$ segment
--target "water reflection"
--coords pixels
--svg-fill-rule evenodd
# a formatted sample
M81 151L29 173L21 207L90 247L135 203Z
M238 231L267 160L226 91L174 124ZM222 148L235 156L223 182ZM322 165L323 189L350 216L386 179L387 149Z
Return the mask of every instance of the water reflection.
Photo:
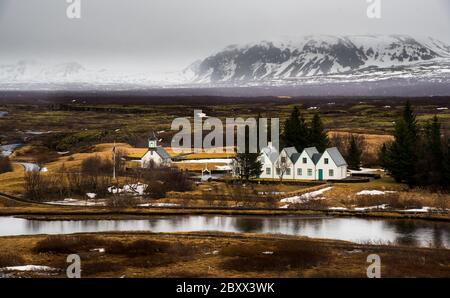
M153 217L143 220L93 220L71 221L39 221L8 217L0 217L0 236L44 234L64 234L88 232L129 231L174 232L209 231L259 233L293 235L344 240L356 242L369 242L382 243L391 242L405 245L424 246L430 245L450 248L450 223L442 222L432 222L417 220L390 220L351 218L339 218L327 217L313 218L294 216L276 216L270 217L256 216L164 216L162 217Z

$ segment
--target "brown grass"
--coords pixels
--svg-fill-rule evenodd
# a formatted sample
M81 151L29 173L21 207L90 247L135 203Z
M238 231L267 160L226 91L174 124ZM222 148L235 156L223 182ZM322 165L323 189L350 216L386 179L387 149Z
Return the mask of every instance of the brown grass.
M240 278L301 277L366 277L367 264L366 259L369 254L380 254L382 265L382 277L450 277L450 257L449 250L433 248L422 248L352 243L340 241L310 239L272 235L235 234L207 232L208 233L161 234L143 233L101 233L94 236L87 234L67 236L63 239L73 243L83 243L87 245L78 253L82 260L82 277L219 277ZM67 253L37 253L34 247L49 236L34 236L0 237L0 256L4 255L7 262L2 265L8 266L30 264L38 264L61 269L56 277L65 277L66 259ZM109 253L113 245L120 245L117 254ZM106 248L106 253L94 252L91 248ZM9 251L21 257L13 263ZM126 255L127 247L133 247L133 255ZM273 254L261 254L270 250ZM34 273L28 273L28 277L32 277Z
M223 269L240 271L244 272L249 271L277 271L303 269L315 266L327 261L329 257L329 253L327 249L321 246L315 245L309 242L298 240L285 240L274 244L266 243L261 243L250 245L231 246L224 249L221 253L222 256L227 257L222 264ZM264 252L272 252L272 254L268 253L264 254Z
M1 254L0 255L0 268L4 267L17 266L24 265L25 263L25 261L23 257L19 255L11 253L3 253Z

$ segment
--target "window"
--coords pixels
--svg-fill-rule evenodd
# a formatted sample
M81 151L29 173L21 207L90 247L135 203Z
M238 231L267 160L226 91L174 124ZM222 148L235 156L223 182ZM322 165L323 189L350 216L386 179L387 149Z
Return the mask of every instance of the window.
M329 171L329 176L332 177L334 176L334 171L335 170L331 169Z
M281 161L282 163L286 163L286 157L281 157Z
M324 164L328 164L329 163L329 159L327 158L324 159Z
M276 174L279 175L281 174L280 168L276 168Z
M308 176L312 176L312 169L307 169L307 174Z
M288 168L286 170L286 175L291 175L291 170L292 169Z
M271 175L271 168L269 167L266 168L266 173L267 175Z
M303 164L306 164L307 162L307 158L303 158L302 160Z
M302 176L302 169L300 168L297 169L297 174L298 176Z

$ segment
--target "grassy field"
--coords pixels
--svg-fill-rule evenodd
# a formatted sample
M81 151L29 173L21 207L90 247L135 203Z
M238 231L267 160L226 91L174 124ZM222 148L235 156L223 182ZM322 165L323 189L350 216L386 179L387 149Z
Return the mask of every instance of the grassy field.
M168 234L136 233L111 233L85 234L66 236L34 236L0 237L0 267L27 265L31 264L48 266L57 269L49 274L36 272L8 272L14 276L29 277L65 277L66 260L67 254L78 253L81 258L82 277L124 277L128 278L151 277L215 277L236 278L240 277L253 278L284 277L354 277L365 278L368 264L366 259L369 254L378 254L381 258L381 277L450 277L450 255L447 250L440 249L371 245L360 245L347 242L271 235L206 233ZM98 252L99 247L105 252Z
M13 142L27 138L28 142L37 141L43 142L48 146L57 148L61 151L81 150L86 146L93 143L124 142L137 146L145 146L147 136L153 131L158 132L165 146L169 145L171 137L170 127L172 120L178 117L187 117L192 120L194 109L201 109L209 116L224 119L228 117L256 117L260 112L263 117L273 117L280 118L280 123L288 117L294 105L300 105L304 116L308 122L317 111L321 114L327 129L336 131L381 135L391 134L394 127L393 122L399 117L405 100L397 99L336 100L316 99L297 99L281 100L277 99L262 101L258 104L253 100L243 100L231 103L190 103L188 99L184 104L139 104L95 103L43 104L0 104L0 110L10 112L7 116L0 118L0 129L3 141ZM418 117L419 123L423 124L437 114L445 128L450 126L450 110L436 110L440 107L448 105L448 100L431 98L426 100L411 100ZM317 110L307 110L311 107L317 107Z

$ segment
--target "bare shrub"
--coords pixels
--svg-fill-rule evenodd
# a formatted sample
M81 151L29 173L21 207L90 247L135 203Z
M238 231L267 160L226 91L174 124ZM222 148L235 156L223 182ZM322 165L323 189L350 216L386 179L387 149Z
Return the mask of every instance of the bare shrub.
M422 208L423 204L422 199L412 194L400 195L400 193L386 193L382 195L364 195L356 196L352 203L362 207L377 206L385 204L392 208L399 209L418 208Z
M0 174L3 173L7 172L11 172L12 170L12 165L8 157L0 155Z
M35 247L33 249L34 252L39 253L76 253L84 250L88 250L100 246L104 246L107 244L111 245L110 242L98 238L93 236L71 236L55 235L51 235L36 243Z
M106 205L107 207L116 208L121 208L136 207L140 204L142 204L142 199L140 198L135 197L131 196L120 196L114 195L114 196L110 198L106 201Z
M113 170L113 162L110 160L106 159L102 159L102 158L98 156L93 156L95 157L89 157L83 160L81 164L81 173L85 175L94 176L107 175L111 175Z
M191 191L193 188L193 184L189 177L187 172L171 167L157 167L149 169L141 169L142 178L145 184L149 185L146 190L146 194L154 198L162 198L166 197L167 192L172 191L180 192Z
M39 171L31 171L25 173L25 197L31 200L39 201L43 199L45 193L47 192L48 188L47 182Z
M256 244L234 245L224 248L221 252L222 257L228 257L221 264L222 268L230 270L234 270L243 272L260 271L280 271L301 269L310 268L328 260L329 256L328 249L315 243L299 240L284 240L276 243L264 242ZM272 253L263 253L268 251Z
M14 266L24 265L25 263L25 261L23 257L19 255L11 253L1 253L0 256L0 268Z
M82 268L82 272L85 274L89 275L93 275L97 273L114 272L121 271L125 269L125 267L121 264L116 263L108 261L97 261L95 262L84 262Z

